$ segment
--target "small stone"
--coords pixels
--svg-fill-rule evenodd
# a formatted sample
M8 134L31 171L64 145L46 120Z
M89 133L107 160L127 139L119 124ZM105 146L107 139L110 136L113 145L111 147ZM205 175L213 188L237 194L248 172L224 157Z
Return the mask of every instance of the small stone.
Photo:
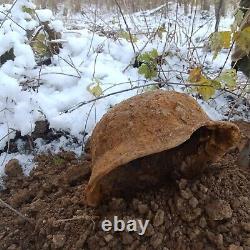
M157 203L153 201L151 201L151 208L153 212L156 212L157 211L159 207Z
M208 204L205 209L206 209L206 212L209 218L209 219L214 220L222 220L231 218L232 216L233 211L232 210L229 203L224 200L215 200Z
M250 247L250 238L248 238L244 240L245 245Z
M0 233L0 241L5 237L6 233L7 232L4 232Z
M77 165L69 166L65 171L63 178L64 183L67 184L72 185L78 182L78 181L83 179L90 174L91 170L89 164L84 164L80 165Z
M242 227L246 232L250 233L250 223L242 223Z
M197 193L198 191L197 182L194 182L191 187L191 191L194 193Z
M84 245L86 241L89 234L89 231L88 230L86 231L81 235L76 243L76 247L79 249L83 248Z
M181 212L183 209L185 202L185 200L183 198L179 197L178 196L175 202L175 203L177 210Z
M26 202L30 199L32 195L30 190L26 188L22 188L24 189L17 190L14 194L11 201L11 205L15 207L17 207L21 205L22 203Z
M229 246L228 250L243 250L243 247L232 244L230 245Z
M181 179L179 182L179 186L180 190L182 190L186 188L188 181L185 179Z
M13 244L11 245L6 249L9 250L14 250L21 249L16 246L18 245Z
M127 232L123 232L122 235L122 242L124 245L128 245L132 243L134 239L133 238L131 234Z
M192 208L196 208L199 203L200 202L196 199L198 198L193 197L189 200L189 204Z
M187 200L189 200L193 195L190 189L188 188L184 190L181 190L180 193L181 197Z
M99 246L104 247L106 244L106 242L102 239L100 239L99 242Z
M120 198L112 198L112 199L109 203L109 205L110 209L115 210L121 210L125 209L126 205L124 199Z
M50 249L49 245L46 241L42 247L43 250Z
M104 236L104 238L107 243L111 241L113 238L114 237L110 234L108 234Z
M223 247L223 236L224 235L220 234L217 235L209 231L207 231L207 237L210 241L212 243L218 247L216 248L220 248L219 249Z
M230 223L224 223L222 224L217 226L218 232L223 233L228 233L230 231L231 225Z
M138 206L138 210L141 215L148 213L149 210L148 205L144 204L139 204Z
M201 192L206 193L207 193L208 189L207 187L201 184L200 185L199 187Z
M199 208L196 208L191 210L187 210L185 211L184 209L180 215L182 220L187 221L185 222L190 222L195 220L196 219L200 216L202 212L201 208L197 207Z
M142 246L139 246L138 250L147 250L147 247L144 245L140 245Z
M199 236L201 232L198 228L194 228L189 234L190 241L191 240L193 240Z
M232 235L237 236L240 234L241 228L240 229L239 225L233 225L233 226L230 231Z
M199 222L199 226L202 228L204 228L208 225L207 224L205 217L201 217Z
M89 238L87 241L88 247L90 249L98 249L100 248L99 244L99 240L101 240L95 235L90 237Z
M163 210L159 209L156 213L153 221L153 225L156 227L157 227L163 224L164 222L164 218L165 214Z
M155 249L159 249L159 248L163 241L163 234L161 233L157 233L153 235L150 240L150 245Z
M138 208L138 204L139 206L140 202L139 200L134 198L132 201L132 206L134 210L137 210Z
M237 209L241 206L241 203L239 199L238 198L234 198L236 199L232 200L231 204L232 208L236 210Z
M52 241L56 249L57 248L62 248L64 246L66 239L65 235L57 234L59 235L53 235L53 237Z
M131 250L137 250L140 245L140 241L138 240L136 240L126 249Z
M148 224L148 226L145 232L145 236L150 237L155 234L155 231L153 226L151 225L153 224Z
M18 177L23 176L23 173L22 168L18 160L17 159L13 159L11 160L6 164L5 169L5 174L10 177Z

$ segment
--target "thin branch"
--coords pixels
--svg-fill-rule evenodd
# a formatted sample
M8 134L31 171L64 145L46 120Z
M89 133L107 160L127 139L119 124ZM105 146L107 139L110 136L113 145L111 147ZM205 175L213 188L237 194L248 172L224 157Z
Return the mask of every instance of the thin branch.
M130 40L134 53L136 53L135 46L134 46L132 34L131 35L130 29L128 25L125 17L122 11L121 7L118 2L119 1L115 0L115 2L118 8L121 15L126 26L126 28L129 34Z
M62 75L66 76L73 77L80 79L82 77L75 75L70 74L59 72L44 72L46 73L41 73L40 76L54 74Z
M11 7L7 12L8 13L5 13L1 11L1 13L5 14L5 16L3 20L0 25L0 29L1 29L4 23L9 17L9 15L11 11L14 7L16 4L18 0L15 0Z
M162 87L163 87L167 85L175 85L188 87L195 86L195 87L202 86L211 86L209 85L189 84L181 83L167 82L161 81L163 82L157 82L146 84L142 86L135 86L128 89L126 89L110 93L106 95L102 95L94 99L93 99L86 101L81 102L62 112L60 112L60 115L73 112L74 111L83 106L97 101L108 97L114 95L123 93L134 90L147 87L154 86L159 86L160 83Z
M25 216L15 209L5 202L0 198L0 203L7 208L13 212L17 215L19 216L26 221L30 223L32 223L30 219L31 218L29 218Z
M80 220L91 220L94 224L94 219L98 219L100 217L96 216L83 215L81 216L75 216L72 218L64 219L60 219L56 221L56 222L60 223L73 221Z

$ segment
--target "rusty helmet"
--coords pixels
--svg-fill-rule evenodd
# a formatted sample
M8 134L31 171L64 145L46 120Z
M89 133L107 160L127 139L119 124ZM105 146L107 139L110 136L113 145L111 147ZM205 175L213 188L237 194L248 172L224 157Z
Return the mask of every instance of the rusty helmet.
M105 114L95 127L91 136L90 141L91 165L92 171L90 179L86 189L86 196L87 204L93 206L98 205L102 197L102 183L109 174L121 166L125 166L137 159L163 152L167 152L172 149L176 149L190 139L195 132L202 128L208 129L213 136L208 137L207 142L202 152L209 158L209 162L213 162L219 159L226 151L237 143L240 138L240 133L238 127L230 122L218 121L212 121L193 98L186 94L173 91L155 90L134 96L116 105Z

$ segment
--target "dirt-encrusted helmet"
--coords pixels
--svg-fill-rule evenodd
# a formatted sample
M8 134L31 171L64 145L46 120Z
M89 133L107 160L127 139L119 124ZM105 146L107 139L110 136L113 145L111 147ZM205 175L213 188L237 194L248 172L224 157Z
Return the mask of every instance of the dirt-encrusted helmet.
M131 194L135 186L144 189L147 185L144 183L154 186L158 180L165 181L173 174L187 177L191 177L201 172L204 166L208 166L222 157L228 149L234 146L240 138L240 133L238 127L230 122L218 121L212 121L193 98L186 94L171 91L157 90L141 94L128 99L116 105L108 112L103 117L96 126L90 139L90 146L92 173L86 191L86 199L88 204L92 206L98 205L101 200L102 196L111 193L117 189L127 189Z

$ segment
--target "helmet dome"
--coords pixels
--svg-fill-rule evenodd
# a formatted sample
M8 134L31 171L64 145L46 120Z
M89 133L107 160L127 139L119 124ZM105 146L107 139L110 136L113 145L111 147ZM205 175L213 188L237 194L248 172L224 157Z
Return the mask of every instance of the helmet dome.
M186 94L171 91L157 90L141 94L128 99L116 105L108 112L103 117L97 124L90 139L91 166L92 170L91 176L86 191L87 204L94 206L98 205L103 195L111 193L116 189L121 189L126 188L131 192L136 185L144 189L144 184L155 185L158 180L166 181L166 177L174 173L189 177L201 172L204 167L217 160L230 148L236 144L240 138L240 133L238 127L230 122L216 121L212 121L193 98Z

